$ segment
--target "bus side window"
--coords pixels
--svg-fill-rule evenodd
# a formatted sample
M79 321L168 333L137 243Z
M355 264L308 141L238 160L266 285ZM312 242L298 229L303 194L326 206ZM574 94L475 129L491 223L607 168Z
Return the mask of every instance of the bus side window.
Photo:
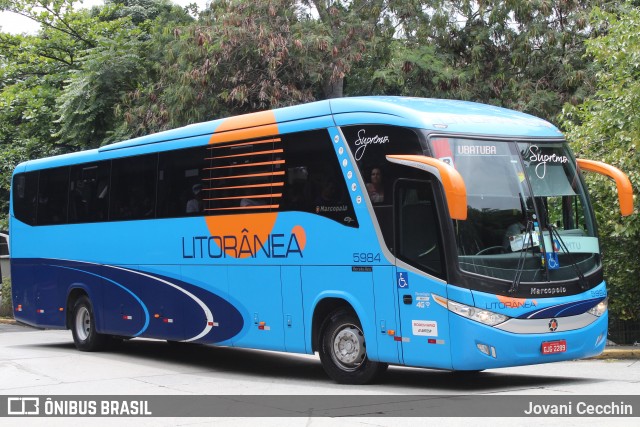
M333 220L343 225L358 228L358 223L345 180L329 134L326 130L312 131L283 135L284 150L283 157L285 161L283 165L279 167L285 170L285 185L282 204L278 209L282 211L303 211L313 213Z
M99 163L78 165L71 168L71 175L69 189L69 223L77 223L103 221L107 220L109 192L110 162L101 162Z
M209 164L205 160L207 153L206 147L197 147L165 152L161 152L159 156L158 179L158 192L157 217L162 218L201 215L203 214L202 200L203 194L203 179L206 172L204 168Z
M51 169L41 170L39 176L39 188L37 202L37 225L49 225L62 224L67 222L69 172L69 167L60 167Z
M14 177L13 186L13 211L16 218L21 221L32 226L36 224L36 207L38 184L38 172L29 172L18 174Z
M117 159L112 161L112 191L109 214L111 220L126 220L155 218L156 192L156 176L157 154L146 155Z
M232 141L225 143L209 145L203 153L205 164L202 174L202 194L200 194L205 215L227 215L243 213L260 213L269 212L278 208L281 202L284 172L277 170L277 164L274 160L274 153L282 153L281 140L278 136L270 136L257 139Z

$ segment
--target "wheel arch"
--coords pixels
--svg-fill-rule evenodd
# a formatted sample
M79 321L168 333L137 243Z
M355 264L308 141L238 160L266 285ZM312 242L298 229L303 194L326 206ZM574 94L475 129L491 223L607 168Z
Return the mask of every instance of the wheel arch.
M96 321L96 327L102 324L100 323L101 315L100 310L96 310L96 301L95 296L87 285L82 283L75 283L70 285L67 292L66 305L66 329L70 329L71 327L73 315L73 308L80 297L86 296L90 301L94 308L94 314Z
M311 352L318 351L321 333L324 323L330 314L340 309L350 311L355 314L360 322L366 340L369 345L367 347L367 355L372 360L377 360L377 341L375 331L375 314L373 309L369 310L371 312L369 316L361 305L347 294L340 294L324 293L318 296L313 306L313 314L311 320Z

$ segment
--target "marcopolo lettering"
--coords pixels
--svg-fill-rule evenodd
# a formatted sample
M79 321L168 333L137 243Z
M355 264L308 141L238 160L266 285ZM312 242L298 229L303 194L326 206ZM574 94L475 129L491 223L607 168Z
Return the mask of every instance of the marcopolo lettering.
M563 294L567 292L567 288L565 287L540 288L532 287L530 290L530 294L533 295L546 295Z
M244 230L240 237L232 235L218 236L198 236L182 238L182 259L194 258L198 259L205 258L217 259L224 258L255 258L259 257L274 258L286 258L296 255L303 258L302 249L296 235L292 233L287 235L281 233L269 234L264 238L254 234L248 234L248 231Z

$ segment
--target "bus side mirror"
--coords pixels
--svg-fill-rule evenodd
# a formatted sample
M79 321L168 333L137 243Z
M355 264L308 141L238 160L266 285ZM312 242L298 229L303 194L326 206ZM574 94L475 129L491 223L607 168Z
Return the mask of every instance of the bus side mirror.
M466 187L463 179L459 172L453 167L443 161L429 157L417 155L387 155L386 158L390 162L424 170L436 176L443 185L447 201L450 217L455 220L467 220L467 200Z
M577 164L581 170L593 172L610 177L615 181L617 189L621 215L624 216L630 216L633 212L633 189L629 178L621 171L615 167L602 162L583 159L577 159Z

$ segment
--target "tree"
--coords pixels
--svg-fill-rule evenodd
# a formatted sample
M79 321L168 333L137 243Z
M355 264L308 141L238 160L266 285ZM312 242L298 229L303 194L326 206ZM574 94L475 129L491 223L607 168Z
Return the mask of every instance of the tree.
M42 25L37 36L0 34L0 160L2 164L0 171L0 229L6 229L11 175L16 165L25 160L76 151L83 148L99 146L112 136L117 124L114 120L114 113L122 95L136 86L149 68L143 46L148 38L148 31L157 19L186 22L190 19L186 12L165 1L133 0L109 2L105 7L75 10L76 0L0 0L0 9L13 11L36 21Z
M76 67L80 52L96 46L85 25L87 12L77 13L72 11L72 1L62 0L37 2L15 1L2 0L0 7L4 10L10 10L41 22L42 28L38 37L0 33L0 48L1 56L0 79L2 83L0 94L0 158L2 165L0 172L0 205L2 209L0 219L0 228L6 229L11 175L17 163L30 159L72 151L72 147L60 145L53 136L58 129L56 109L56 101L71 70Z
M71 71L63 91L58 99L58 110L60 129L55 135L61 144L73 144L82 148L92 148L125 139L129 135L121 133L122 128L117 111L125 95L146 84L153 85L154 78L155 58L149 50L151 32L160 31L167 26L185 25L193 20L185 10L173 5L167 0L119 0L107 2L105 8L94 9L91 15L110 24L110 30L96 40L96 46L84 52L79 68Z
M359 0L345 1L307 0L302 2L316 12L319 19L306 19L303 26L304 32L314 34L316 39L316 49L307 50L311 55L312 60L308 65L316 65L314 72L320 76L323 98L343 97L345 77L351 72L353 65L361 62L365 53L373 53L378 37L382 34L380 30L389 24L384 18L385 14L391 12L392 6L383 0Z
M346 76L377 40L374 36L383 12L383 1L377 0L337 1L255 0L215 0L200 16L197 22L191 25L173 28L174 39L169 41L160 33L154 49L165 54L158 62L159 78L153 87L140 88L130 93L122 112L132 135L139 135L223 116L267 109L342 95Z
M395 16L401 31L396 39L391 60L376 72L377 86L398 94L472 100L524 111L553 121L567 101L576 105L591 93L592 79L588 62L583 58L585 41L590 35L588 13L594 1L576 0L543 0L539 1L497 0L474 1L468 0L413 0L396 5Z
M615 187L611 181L597 176L587 176L600 228L605 271L610 291L610 306L615 317L621 319L640 319L640 295L637 288L640 281L640 224L638 194L640 187L640 154L638 150L638 136L640 132L640 7L626 3L615 13L595 8L591 16L591 26L599 31L599 36L587 42L587 53L597 69L596 93L583 103L577 106L567 105L564 110L564 126L578 156L601 161L614 165L627 173L634 187L635 199L635 214L625 218L620 217Z

